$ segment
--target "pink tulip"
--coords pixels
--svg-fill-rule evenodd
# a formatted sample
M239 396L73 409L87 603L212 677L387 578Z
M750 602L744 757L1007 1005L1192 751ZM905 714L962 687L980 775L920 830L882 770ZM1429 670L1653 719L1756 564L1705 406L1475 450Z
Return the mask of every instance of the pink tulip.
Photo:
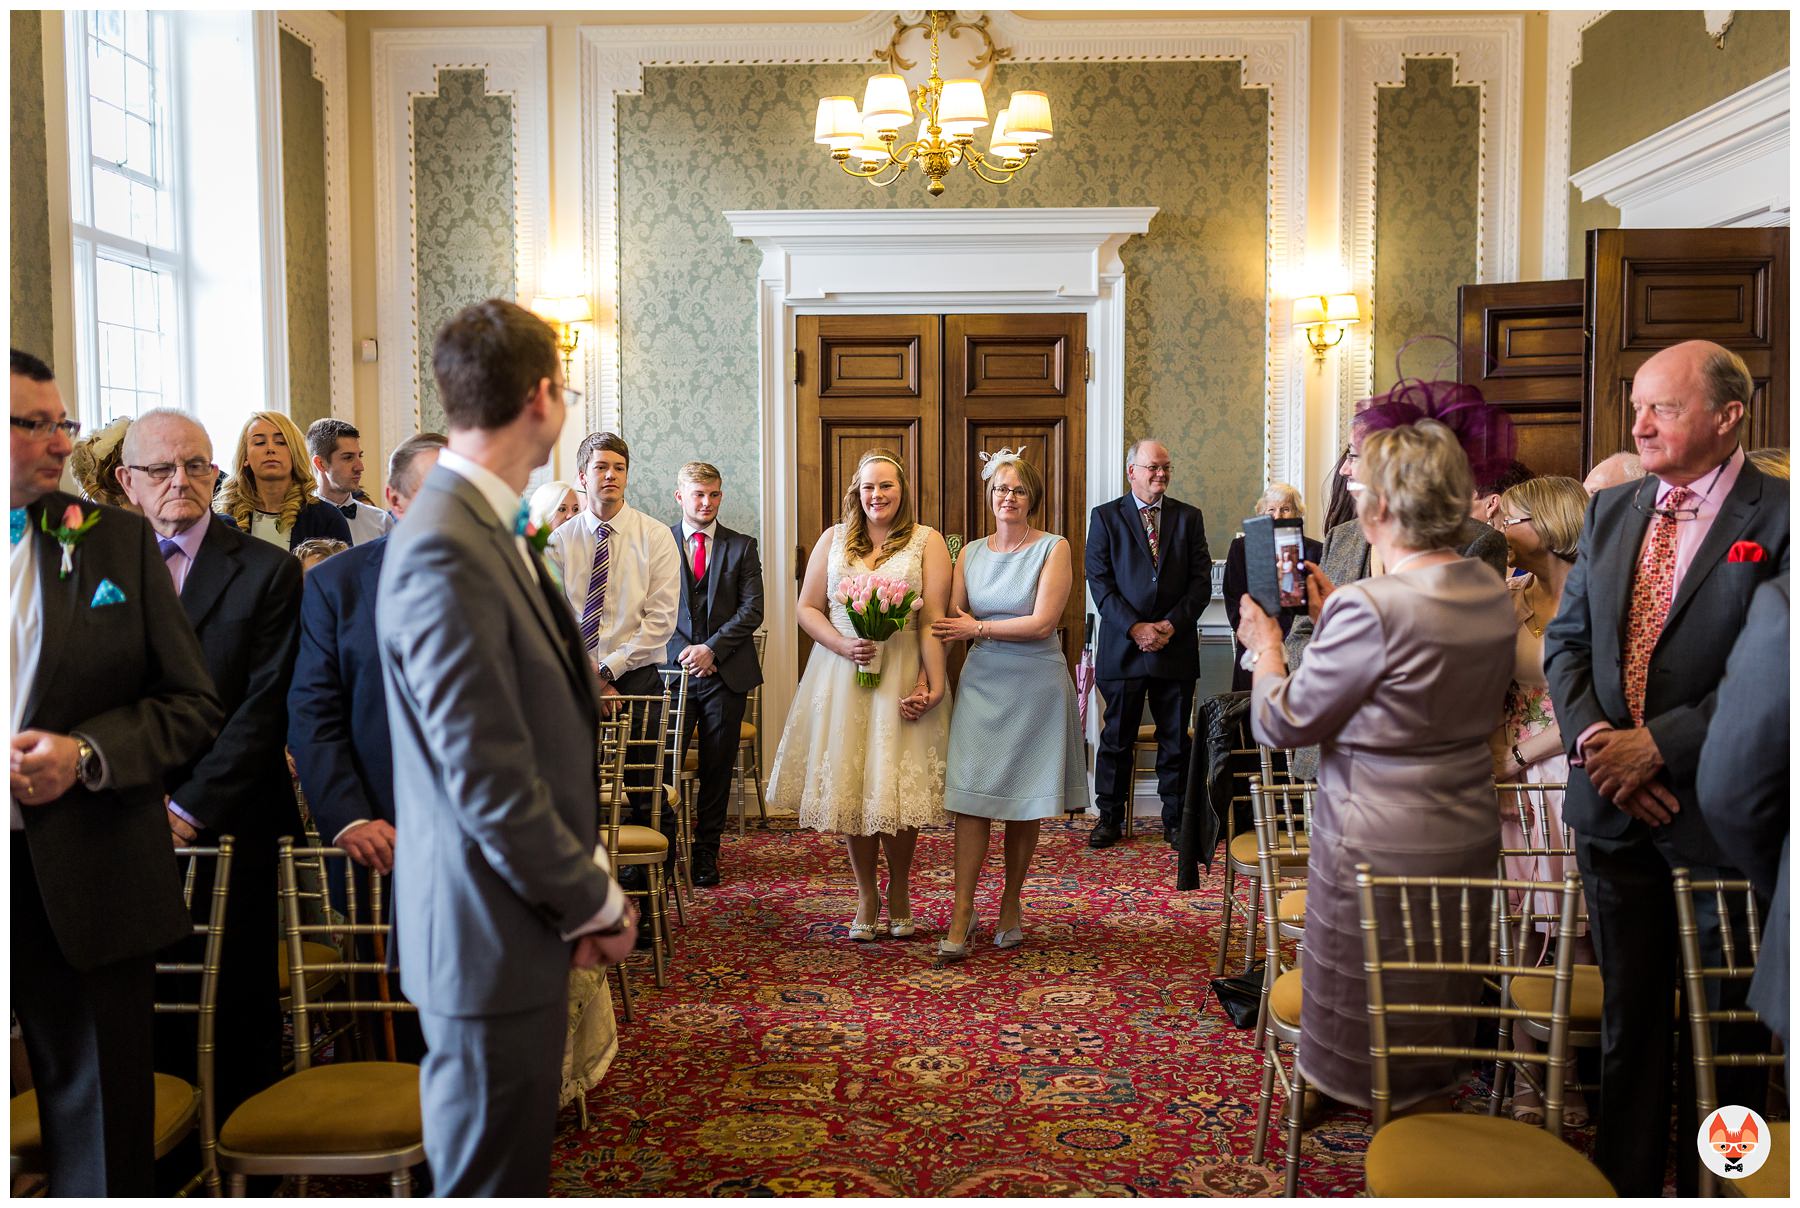
M84 522L84 513L79 504L70 504L66 509L62 518L62 527L69 529L77 528Z

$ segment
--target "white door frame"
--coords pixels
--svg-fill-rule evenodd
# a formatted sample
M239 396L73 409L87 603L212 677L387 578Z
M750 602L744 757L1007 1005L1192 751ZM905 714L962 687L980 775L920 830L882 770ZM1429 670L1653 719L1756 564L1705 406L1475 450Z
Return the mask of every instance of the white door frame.
M765 629L762 743L767 769L799 678L795 571L817 534L797 531L797 406L792 357L799 314L1081 313L1086 316L1093 375L1087 390L1087 508L1118 496L1123 490L1125 276L1118 250L1130 236L1147 232L1156 206L1040 209L885 209L822 211L726 211L733 235L750 240L764 253L757 283L761 485L761 545L765 586Z

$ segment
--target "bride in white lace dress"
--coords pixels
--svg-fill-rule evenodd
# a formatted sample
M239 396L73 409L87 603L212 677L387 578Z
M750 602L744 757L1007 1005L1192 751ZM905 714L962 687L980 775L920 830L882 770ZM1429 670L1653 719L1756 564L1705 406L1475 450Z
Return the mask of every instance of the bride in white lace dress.
M786 722L766 787L771 803L796 809L801 826L845 835L859 894L858 912L848 931L851 940L874 940L880 918L879 857L885 851L890 872L886 900L892 936L913 935L909 880L919 826L946 822L943 803L950 712L944 647L929 629L946 611L953 569L943 535L915 521L913 499L902 467L891 453L873 449L863 456L844 502L844 520L821 535L809 559L799 599L798 622L815 644ZM857 637L844 606L828 598L842 578L868 572L906 580L919 594L924 606L902 630L880 645ZM875 688L858 687L854 677L880 653L881 683Z

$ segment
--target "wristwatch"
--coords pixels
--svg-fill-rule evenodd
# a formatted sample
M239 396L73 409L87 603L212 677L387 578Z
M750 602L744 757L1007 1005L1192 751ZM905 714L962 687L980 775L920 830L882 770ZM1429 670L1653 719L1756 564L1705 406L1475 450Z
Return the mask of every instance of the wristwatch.
M83 786L91 790L98 788L103 775L103 769L98 753L88 740L77 737L77 776Z
M607 684L611 684L615 683L615 677L614 673L610 667L603 663L598 665L597 672L598 676Z

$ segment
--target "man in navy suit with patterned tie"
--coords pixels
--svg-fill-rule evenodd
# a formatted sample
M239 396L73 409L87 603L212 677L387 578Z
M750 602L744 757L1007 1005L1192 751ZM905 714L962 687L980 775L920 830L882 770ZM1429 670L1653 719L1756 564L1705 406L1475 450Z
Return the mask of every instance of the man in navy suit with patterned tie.
M688 734L699 731L696 749L699 777L692 874L696 886L711 886L719 883L718 850L726 818L726 805L749 691L763 681L752 636L763 616L762 572L755 539L719 524L716 516L722 500L722 478L717 468L705 462L689 462L677 473L676 498L684 518L670 528L682 552L681 589L670 665L688 669Z
M1170 452L1160 442L1146 438L1133 445L1127 457L1128 493L1093 510L1085 554L1087 584L1102 618L1096 661L1096 684L1105 702L1104 723L1095 768L1095 798L1100 817L1089 838L1089 847L1106 848L1117 842L1132 793L1133 749L1146 700L1156 727L1158 785L1165 836L1176 847L1191 743L1188 727L1198 675L1197 619L1211 599L1211 563L1200 509L1166 496L1172 469Z

